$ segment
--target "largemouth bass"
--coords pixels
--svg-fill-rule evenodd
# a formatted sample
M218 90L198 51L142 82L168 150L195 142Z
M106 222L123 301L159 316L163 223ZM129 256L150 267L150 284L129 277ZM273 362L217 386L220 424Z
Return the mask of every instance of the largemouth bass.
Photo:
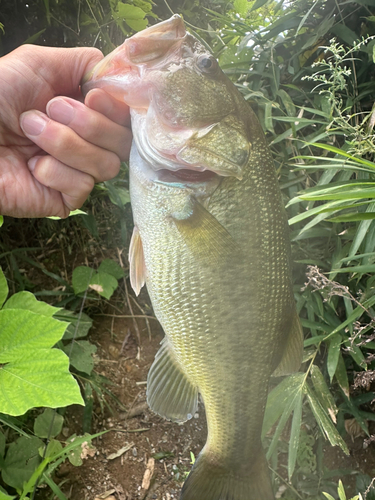
M197 459L182 489L181 500L273 500L274 496L267 464L260 438L269 378L273 374L286 374L298 369L301 361L302 337L293 297L290 270L290 253L287 223L272 159L260 125L254 113L235 87L220 69L216 60L198 40L186 31L182 19L175 14L171 19L151 27L131 37L99 63L85 78L84 92L98 86L130 105L134 138L130 161L130 190L135 226L129 251L131 283L136 293L146 284L156 315L167 334L148 374L147 399L152 410L170 420L183 423L196 412L199 393L204 403L208 427L207 442Z

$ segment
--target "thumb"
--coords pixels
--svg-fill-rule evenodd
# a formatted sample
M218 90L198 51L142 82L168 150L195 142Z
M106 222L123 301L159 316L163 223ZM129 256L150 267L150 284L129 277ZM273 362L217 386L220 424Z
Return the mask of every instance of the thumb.
M53 92L54 95L59 95L74 96L78 94L80 82L85 73L93 67L104 57L100 50L92 47L70 48L63 48L45 47L33 45L24 45L22 48L22 56L27 58L28 66L32 68L38 68L38 76L42 77Z

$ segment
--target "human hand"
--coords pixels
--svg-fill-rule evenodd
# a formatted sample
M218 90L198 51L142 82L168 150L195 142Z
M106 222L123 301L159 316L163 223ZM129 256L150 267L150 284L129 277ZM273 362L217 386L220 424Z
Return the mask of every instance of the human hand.
M79 85L82 78L103 56L97 49L89 48L65 49L24 45L0 59L0 181L0 214L16 217L37 217L52 216L67 217L70 211L80 207L91 191L95 183L110 179L118 173L121 160L128 159L131 141L129 110L127 106L115 100L99 88L87 93L85 104L78 101L80 97Z

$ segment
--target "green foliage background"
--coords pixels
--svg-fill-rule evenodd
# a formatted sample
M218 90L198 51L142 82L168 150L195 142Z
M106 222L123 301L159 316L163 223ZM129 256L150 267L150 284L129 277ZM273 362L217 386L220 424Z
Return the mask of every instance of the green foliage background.
M349 420L369 438L374 415L375 345L374 322L375 288L375 230L375 149L373 129L375 124L375 5L373 0L340 1L332 0L253 1L241 0L175 0L153 3L149 0L120 1L116 0L41 0L28 3L16 0L1 4L0 19L4 30L1 38L0 53L5 54L23 42L63 46L95 45L106 53L123 41L123 37L175 12L181 13L191 30L212 49L223 69L236 84L259 117L273 153L290 219L292 246L295 265L295 294L298 308L306 334L304 371L285 379L270 392L264 427L264 438L273 470L276 488L286 484L284 499L324 498L323 491L335 498L346 498L342 485L336 486L331 479L334 475L323 463L323 441L327 440L347 452ZM116 204L118 233L124 245L131 222L127 208L128 199L125 166L119 179L98 186L87 205L88 217L81 216L80 221L95 238L102 238L101 223L107 204L102 201L109 198ZM53 230L50 222L5 221L3 254L9 267L15 270L18 257L9 234L24 225L23 233L39 231L46 241ZM372 496L368 476L358 475L357 492ZM77 268L73 281L74 292L78 293L80 278L88 272ZM33 284L13 273L19 288L32 290ZM63 221L60 227L68 231L78 222ZM71 292L63 305L74 305ZM344 475L346 471L336 471L336 476Z

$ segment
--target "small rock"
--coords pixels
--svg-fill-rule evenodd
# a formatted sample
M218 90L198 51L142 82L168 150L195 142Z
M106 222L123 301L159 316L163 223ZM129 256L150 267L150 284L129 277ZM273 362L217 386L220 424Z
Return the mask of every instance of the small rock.
M68 427L63 427L62 432L62 433L64 437L68 437L70 435L70 431Z

